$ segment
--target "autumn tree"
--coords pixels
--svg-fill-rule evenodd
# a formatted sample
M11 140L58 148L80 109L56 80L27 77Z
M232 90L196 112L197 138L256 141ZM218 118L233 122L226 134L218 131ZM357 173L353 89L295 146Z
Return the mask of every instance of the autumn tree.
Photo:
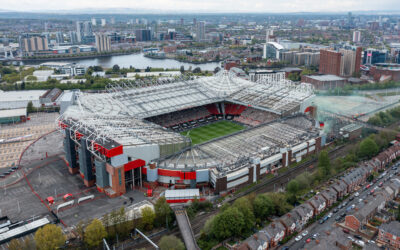
M36 244L37 249L42 250L51 250L59 248L65 244L66 237L65 236L62 231L60 227L59 227L54 224L48 224L36 231L34 238L35 238Z
M101 221L97 219L95 219L86 227L85 232L85 243L86 243L88 247L92 248L96 247L100 245L102 241L107 235L106 231Z

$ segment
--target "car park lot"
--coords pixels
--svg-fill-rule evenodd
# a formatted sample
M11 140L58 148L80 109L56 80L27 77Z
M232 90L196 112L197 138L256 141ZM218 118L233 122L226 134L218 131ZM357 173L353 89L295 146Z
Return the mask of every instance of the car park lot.
M63 220L66 225L70 226L74 225L80 221L95 218L99 218L103 215L121 207L131 205L131 197L135 203L145 199L143 193L132 189L122 196L115 198L109 198L105 194L101 193L94 187L88 188L83 185L80 175L71 175L68 171L64 161L57 156L41 161L37 161L28 167L33 168L41 166L32 172L20 181L9 187L0 189L0 207L2 216L8 216L11 221L15 222L35 217L49 216L54 218L44 204L48 204L46 198L50 196L54 197L55 203L49 206L56 214L57 206L64 202L64 196L67 194L73 194L74 205L63 208L58 213L58 217ZM86 197L93 194L94 198L83 202L78 205L77 200L82 197ZM37 197L32 191L32 188L37 193ZM44 202L40 202L39 196Z
M315 222L298 234L298 235L302 235L303 231L307 231L307 235L313 235L311 236L302 237L302 239L298 240L291 239L285 246L291 249L301 249L306 248L308 243L319 238L322 233L330 231L335 227L338 227L337 223L341 223L344 222L345 216L352 212L355 209L363 206L363 200L372 195L376 191L379 191L380 182L383 182L382 185L391 178L399 174L398 168L395 166L387 169L377 177L378 181L374 183L367 183L360 187L359 190L351 194L336 207L329 210L322 218ZM368 244L371 245L375 245L375 241L366 239L352 233L348 230L342 228L343 232L348 233L348 238L355 244L361 247ZM371 193L372 189L374 192Z

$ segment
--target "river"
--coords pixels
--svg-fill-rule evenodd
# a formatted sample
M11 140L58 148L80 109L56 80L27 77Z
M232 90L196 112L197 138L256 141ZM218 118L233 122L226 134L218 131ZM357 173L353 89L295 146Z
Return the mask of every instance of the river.
M86 59L57 60L57 62L67 62L74 63L86 66L101 66L104 68L110 68L117 64L121 67L129 68L131 66L135 68L142 69L149 67L154 68L179 69L182 65L186 69L199 67L203 70L213 71L216 67L220 67L220 63L216 62L205 63L201 64L196 64L181 62L171 59L154 59L145 57L143 53L138 54L120 55L115 56ZM23 64L41 64L47 61L27 61ZM48 62L52 61L50 58Z

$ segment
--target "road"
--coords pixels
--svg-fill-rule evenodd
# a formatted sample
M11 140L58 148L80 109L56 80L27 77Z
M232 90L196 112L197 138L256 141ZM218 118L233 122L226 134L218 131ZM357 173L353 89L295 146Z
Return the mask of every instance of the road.
M309 227L300 232L299 235L308 230L308 234L299 241L296 242L294 238L284 245L289 247L289 249L301 249L305 247L307 238L311 238L312 240L313 235L317 233L322 234L323 232L330 231L336 226L336 217L346 212L346 210L354 204L356 208L357 207L361 206L359 199L363 200L369 196L372 189L377 188L375 192L380 189L378 186L380 182L385 182L390 179L388 178L390 174L395 174L395 171L390 168L385 171L387 173L383 179L378 180L369 188L365 190L366 183L358 190L359 196L355 198L353 193L338 206L339 209L340 205L347 204L341 208L335 213L332 212L333 208L329 208L333 215L326 221L322 224L319 224L319 221L317 221L309 226ZM343 216L339 222L343 222L344 218ZM350 200L351 197L354 197L354 199ZM354 239L354 236L350 236ZM365 239L364 242L368 242ZM352 211L350 209L349 213Z

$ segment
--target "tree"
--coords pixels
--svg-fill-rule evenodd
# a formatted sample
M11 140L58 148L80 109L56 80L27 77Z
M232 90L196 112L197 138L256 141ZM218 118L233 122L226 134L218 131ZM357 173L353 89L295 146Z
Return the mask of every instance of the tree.
M141 222L141 226L146 230L152 230L154 224L155 216L156 218L154 211L150 207L146 207L142 209L141 210L141 216L142 214Z
M242 234L245 222L243 214L235 207L231 206L221 213L216 216L212 224L212 234L216 239L221 241L233 236L239 236Z
M8 249L11 250L19 250L23 249L23 245L19 239L14 239L12 240L11 240L8 246Z
M86 225L88 224L84 221L82 220L80 221L79 221L75 228L75 232L77 233L79 238L80 238L81 241L84 241L85 225Z
M85 243L91 248L93 248L99 246L102 241L102 239L106 237L107 235L106 231L101 221L97 219L95 219L86 227L85 232Z
M322 179L323 179L329 176L330 174L330 162L329 158L328 153L326 150L322 150L324 151L321 151L318 157L318 168L320 172Z
M183 75L185 71L183 64L180 68L180 71Z
M289 212L292 207L287 201L285 195L282 193L269 193L268 195L272 202L274 209L274 215L281 216L288 212Z
M42 250L51 250L59 248L65 244L66 237L65 236L62 232L61 228L57 226L54 224L48 224L36 231L34 238L35 238L36 244L37 249Z
M300 189L299 184L299 182L295 179L291 180L287 185L287 191L294 195L298 193Z
M184 244L183 243L180 239L175 236L171 235L167 236L163 236L159 242L158 246L159 246L161 250L184 250L185 248Z
M115 64L112 68L112 70L115 74L116 73L120 71L120 69L119 65Z
M167 227L171 226L174 219L174 214L168 203L167 204L166 200L164 196L161 196L157 201L154 206L154 208L156 216L156 223L158 226L162 226L164 225Z
M359 157L362 158L370 158L377 154L379 150L378 145L370 138L365 138L360 144L359 153Z
M254 209L254 213L256 217L262 219L260 220L265 220L274 213L274 206L271 199L266 195L264 194L259 194L255 199L253 205Z
M248 197L241 197L235 201L233 205L243 214L244 224L243 230L247 232L251 230L254 227L255 223L255 219L252 204L247 198Z
M195 67L197 68L194 68L192 72L195 73L201 73L201 68L199 67Z

